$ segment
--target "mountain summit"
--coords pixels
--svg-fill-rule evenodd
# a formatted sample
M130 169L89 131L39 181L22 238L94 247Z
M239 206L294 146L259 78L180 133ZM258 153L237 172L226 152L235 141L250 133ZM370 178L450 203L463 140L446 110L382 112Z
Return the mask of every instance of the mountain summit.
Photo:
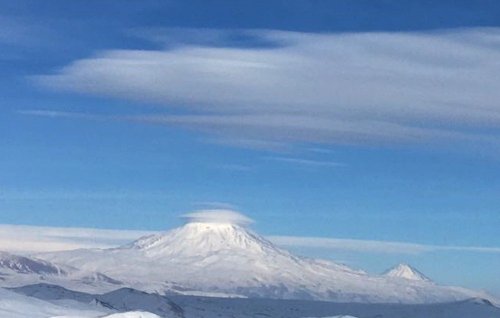
M153 257L199 257L197 258L229 253L234 255L242 253L248 255L262 255L272 253L281 254L285 252L275 247L272 243L248 230L244 227L237 224L230 223L208 222L201 222L197 221L188 223L182 227L173 230L164 234L154 235L142 238L125 247L141 250L147 255Z
M245 227L253 221L237 212L226 210L205 210L182 216L189 221L183 226L167 232L141 238L131 244L121 247L125 249L135 249L141 251L150 257L161 258L189 258L194 257L198 258L211 257L229 253L234 256L240 254L251 255L275 253L281 254L286 252L277 248L269 241L257 235Z
M431 280L422 273L413 267L407 264L398 264L398 265L390 269L384 273L384 276L388 277L397 278L401 278L409 280L431 282Z

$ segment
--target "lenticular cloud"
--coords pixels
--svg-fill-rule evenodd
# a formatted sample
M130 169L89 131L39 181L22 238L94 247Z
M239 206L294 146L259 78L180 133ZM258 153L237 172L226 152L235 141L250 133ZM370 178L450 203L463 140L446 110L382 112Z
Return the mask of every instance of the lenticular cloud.
M223 209L212 209L208 210L201 210L186 214L182 216L185 219L190 223L200 222L201 223L227 223L241 225L248 225L254 222L253 220L242 214L236 211Z
M500 91L497 84L500 80L500 28L474 28L452 31L386 33L382 32L317 34L266 30L252 33L259 39L276 44L267 48L255 47L208 46L204 43L184 45L162 50L106 50L97 55L74 61L54 73L31 77L41 86L52 89L159 104L169 108L176 104L176 115L144 113L138 116L126 116L128 120L194 129L223 139L279 143L303 142L353 144L393 143L468 142L498 145L498 132L491 130L500 128ZM30 111L30 115L86 117L90 115Z

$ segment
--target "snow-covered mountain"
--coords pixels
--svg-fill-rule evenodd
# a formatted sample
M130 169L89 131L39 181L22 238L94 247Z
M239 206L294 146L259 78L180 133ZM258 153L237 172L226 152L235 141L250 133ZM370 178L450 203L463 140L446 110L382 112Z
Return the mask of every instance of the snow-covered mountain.
M418 280L402 278L397 275L381 276L372 276L360 271L328 261L309 259L295 256L277 247L267 240L251 231L240 222L240 218L231 216L231 212L223 212L224 218L210 217L215 214L221 215L220 211L209 211L198 215L183 226L165 233L142 238L128 245L112 249L79 250L38 255L47 261L78 268L83 272L99 272L127 286L150 292L157 292L161 294L190 294L218 296L281 298L290 299L311 299L350 302L386 302L423 303L453 301L476 297L489 298L481 293L460 288L439 286L425 279Z
M399 278L416 281L420 281L431 282L431 280L418 270L407 264L398 264L398 265L390 269L383 274L384 276L394 278Z

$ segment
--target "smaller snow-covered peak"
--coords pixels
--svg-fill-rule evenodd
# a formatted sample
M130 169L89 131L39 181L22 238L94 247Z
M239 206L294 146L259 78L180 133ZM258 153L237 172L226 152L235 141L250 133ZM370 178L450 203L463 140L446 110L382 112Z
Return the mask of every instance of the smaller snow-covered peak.
M253 220L242 214L238 212L232 210L222 209L213 209L209 210L201 210L189 213L182 216L187 220L188 223L209 223L224 224L247 225L253 223Z
M384 273L384 276L388 277L399 278L416 281L425 281L430 282L431 280L422 273L413 267L407 264L398 264L398 265L390 269Z

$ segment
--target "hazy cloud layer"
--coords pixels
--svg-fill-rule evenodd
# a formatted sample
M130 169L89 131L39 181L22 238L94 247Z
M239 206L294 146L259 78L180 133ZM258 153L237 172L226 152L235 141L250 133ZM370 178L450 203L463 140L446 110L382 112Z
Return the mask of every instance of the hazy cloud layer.
M45 227L17 225L0 225L0 251L5 251L17 253L26 253L47 252L65 250L71 250L81 248L107 248L119 246L123 244L128 243L140 237L152 233L145 231L111 230L96 229Z
M142 236L153 234L154 232L146 231L112 230L77 228L67 228L45 227L10 225L0 225L0 251L5 251L24 254L82 248L107 248L119 246L132 242ZM484 253L500 254L500 247L460 246L451 246L429 245L401 242L345 239L289 236L270 236L266 238L274 243L285 248L306 248L323 249L333 251L348 251L360 253L391 254L419 254L440 251ZM189 221L198 220L206 221L223 220L248 224L251 220L240 214L229 213L222 211L215 213L202 211L186 216Z
M34 77L39 84L57 90L157 103L176 111L177 115L148 115L131 117L127 119L150 123L180 126L205 132L223 138L277 142L364 143L410 143L447 141L496 143L500 120L500 29L473 29L422 33L365 33L319 34L273 31L246 31L254 37L275 45L254 47L220 46L189 41L159 50L109 50L85 59L75 61L52 74ZM160 41L161 37L157 33L152 41Z

